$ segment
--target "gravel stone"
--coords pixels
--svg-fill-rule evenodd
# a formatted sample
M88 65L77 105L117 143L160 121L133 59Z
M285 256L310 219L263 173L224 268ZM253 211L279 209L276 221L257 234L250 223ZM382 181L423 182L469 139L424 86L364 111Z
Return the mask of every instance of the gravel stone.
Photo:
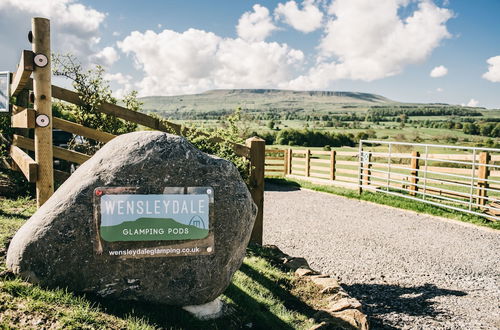
M500 329L500 258L500 231L455 221L345 198L328 194L273 185L266 186L264 215L264 244L275 244L287 254L306 257L312 268L338 278L344 288L353 297L361 301L373 329Z

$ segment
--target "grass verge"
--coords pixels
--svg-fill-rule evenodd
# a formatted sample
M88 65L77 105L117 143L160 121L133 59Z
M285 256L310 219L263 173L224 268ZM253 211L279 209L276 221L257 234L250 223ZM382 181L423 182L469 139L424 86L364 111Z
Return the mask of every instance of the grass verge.
M484 218L477 216L457 211L439 207L429 204L408 199L401 197L390 195L365 191L360 194L355 190L339 187L316 184L301 180L293 180L281 178L266 178L266 182L274 184L284 185L292 187L300 187L317 191L329 193L353 199L362 200L403 209L409 210L452 219L500 230L500 221L490 221Z
M322 298L318 288L286 271L279 266L273 255L273 250L261 247L249 247L245 260L239 271L236 272L230 285L221 297L226 303L227 313L221 318L211 321L199 321L180 308L166 305L108 300L88 295L78 295L62 289L47 289L25 282L18 278L0 277L0 328L19 328L118 329L237 329L243 328L262 329L308 329L314 324L313 316L321 305ZM23 198L15 200L0 199L0 248L1 246L0 261L1 267L5 269L5 246L19 227L29 218L36 208L33 200Z

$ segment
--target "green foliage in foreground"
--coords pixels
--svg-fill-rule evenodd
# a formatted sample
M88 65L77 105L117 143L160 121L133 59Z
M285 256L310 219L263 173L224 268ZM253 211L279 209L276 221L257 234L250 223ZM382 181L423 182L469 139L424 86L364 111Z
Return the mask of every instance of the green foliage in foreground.
M268 178L266 182L304 188L333 194L353 199L361 200L389 206L428 214L462 221L488 227L495 229L500 230L500 221L490 221L484 218L477 216L428 204L396 196L379 193L364 191L361 195L355 190L331 186L316 184L300 180L295 180L276 178Z
M241 109L238 109L223 119L219 128L209 131L200 131L194 126L188 126L183 136L197 148L206 153L231 161L237 168L244 181L248 183L249 165L248 160L236 154L230 143L237 143L245 146L244 134L245 136L245 130L240 126L241 122ZM171 133L176 134L173 130Z
M357 141L353 134L347 134L331 132L324 132L306 129L306 130L285 129L279 132L276 137L276 143L282 145L291 145L311 147L321 147L327 145L336 147L347 146L353 147Z
M132 132L137 129L137 124L119 119L115 116L102 113L98 111L101 104L106 103L117 104L118 100L113 96L108 82L104 77L105 72L103 68L98 65L94 68L85 70L77 59L72 54L62 55L54 54L52 59L53 65L53 75L65 78L72 82L73 87L79 95L83 105L75 105L63 102L54 103L54 110L55 114L64 118L75 122L84 126L117 135ZM70 142L69 147L71 149L90 154L94 154L104 143L82 137L80 142L74 140ZM134 111L140 111L142 103L137 100L137 91L132 91L124 97L122 101L127 108Z
M309 329L313 324L312 317L318 311L311 306L315 304L314 299L320 299L319 289L303 282L289 273L282 271L273 260L274 250L260 247L250 247L247 251L247 255L241 268L235 275L229 287L221 297L227 304L226 314L222 318L212 321L199 321L180 308L165 305L134 302L123 302L86 295L79 295L60 289L55 290L45 289L16 278L0 277L0 329L17 328L124 329L238 329L248 327L254 329ZM35 210L34 200L23 198L15 200L0 199L0 247L4 247L15 232ZM0 263L4 269L5 248L1 250Z

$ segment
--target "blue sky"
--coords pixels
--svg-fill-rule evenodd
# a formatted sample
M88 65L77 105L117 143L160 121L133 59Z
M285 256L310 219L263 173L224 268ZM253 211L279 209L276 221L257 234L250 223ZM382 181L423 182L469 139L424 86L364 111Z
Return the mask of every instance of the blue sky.
M104 66L112 86L118 96L134 88L142 95L171 95L196 93L215 88L281 88L285 89L355 91L376 93L398 101L413 102L438 102L500 108L500 43L500 0L376 0L236 1L191 1L47 0L42 7L37 0L0 0L0 70L14 70L21 50L29 48L26 38L32 16L51 17L53 32L53 50L60 53L72 52L86 65L100 64Z

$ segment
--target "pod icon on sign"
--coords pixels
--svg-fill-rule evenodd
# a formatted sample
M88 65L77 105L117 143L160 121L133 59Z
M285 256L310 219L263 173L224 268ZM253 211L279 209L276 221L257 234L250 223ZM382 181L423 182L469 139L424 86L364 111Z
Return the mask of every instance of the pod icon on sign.
M39 127L47 127L49 125L50 121L48 116L43 114L36 116L36 125Z
M34 64L39 67L45 67L48 63L48 58L43 54L36 54L34 58Z

